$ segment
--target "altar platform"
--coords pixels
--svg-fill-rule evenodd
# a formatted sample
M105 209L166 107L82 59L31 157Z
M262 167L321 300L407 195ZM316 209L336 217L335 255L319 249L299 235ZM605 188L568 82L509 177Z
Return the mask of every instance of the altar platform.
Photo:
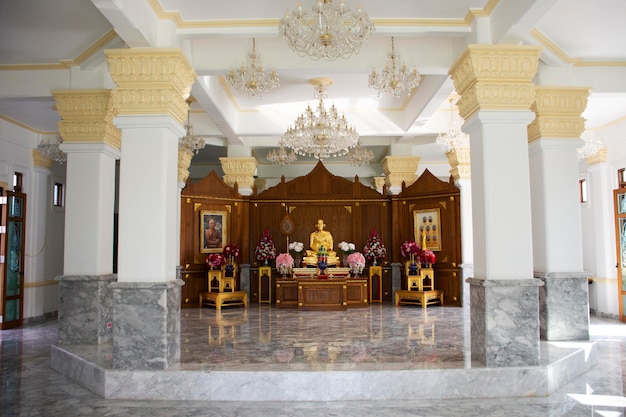
M181 317L181 360L165 370L117 370L112 367L111 345L91 346L51 346L50 362L53 369L102 397L110 399L156 400L263 401L320 401L466 399L547 397L595 366L598 360L598 350L595 342L541 342L541 365L528 367L487 368L470 360L469 313L465 308L432 306L425 310L418 306L400 306L384 303L343 311L306 311L277 309L273 306L253 304L247 308L201 309L183 309Z

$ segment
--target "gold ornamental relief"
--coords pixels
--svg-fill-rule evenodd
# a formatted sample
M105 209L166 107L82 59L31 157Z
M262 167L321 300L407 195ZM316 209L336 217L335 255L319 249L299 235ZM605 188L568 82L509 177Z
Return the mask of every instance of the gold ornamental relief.
M63 138L64 142L69 143L105 143L119 149L121 145L121 132L112 122L104 121L70 121L62 120L58 123L59 133Z
M564 87L535 86L536 98L532 106L532 110L539 115L547 113L551 115L576 116L580 116L586 109L590 88Z
M39 150L35 149L33 149L32 154L33 162L33 166L36 168L40 168L51 169L54 163L54 161L43 156Z
M531 83L518 83L512 84L504 82L494 82L490 83L482 82L477 82L467 90L458 102L459 113L462 118L467 119L480 110L529 110L534 100L535 94L534 85Z
M578 139L585 128L585 118L574 116L548 116L538 115L527 127L529 142L543 138L567 138Z
M186 182L190 174L188 169L190 165L193 156L193 152L186 150L180 150L179 148L178 155L178 169L177 180L180 182Z
M132 89L141 87L146 84L156 85L173 89L178 93L183 100L188 98L196 75L191 65L180 49L166 49L148 48L134 49L110 49L104 51L109 65L109 71L112 78L118 87Z
M123 88L119 87L113 92L114 102L116 107L120 115L144 115L167 114L171 115L177 122L184 124L186 120L188 104L182 96L175 90L166 88Z
M257 166L257 162L255 158L251 157L243 157L239 158L235 157L220 157L219 159L223 170L226 175L235 175L254 176Z
M240 188L252 188L254 185L254 180L253 176L237 175L225 175L223 178L224 182L232 188L236 182Z
M112 97L112 90L106 89L99 89L97 90L53 90L52 93L55 99L56 108L60 116L65 120L89 119L102 120L112 122L116 114L114 103Z
M383 171L386 176L393 173L415 173L419 166L420 157L413 157L415 156L407 157L391 156L387 156L383 161Z
M598 163L606 162L607 158L607 149L608 148L604 147L601 149L593 156L585 159L588 165L592 165Z

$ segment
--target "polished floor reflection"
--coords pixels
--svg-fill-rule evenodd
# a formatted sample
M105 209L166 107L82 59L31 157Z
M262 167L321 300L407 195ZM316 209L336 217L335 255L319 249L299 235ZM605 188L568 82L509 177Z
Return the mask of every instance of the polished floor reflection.
M535 416L621 416L626 405L624 394L624 376L626 372L626 326L616 321L592 317L591 336L598 342L601 360L597 366L549 397L449 400L318 402L242 402L105 400L51 370L49 366L50 345L56 343L57 333L55 320L0 332L0 415L7 416L218 416ZM233 308L218 312L211 308L182 310L182 347L180 368L213 370L234 369L253 371L258 369L330 371L340 369L378 369L385 367L404 369L471 367L468 357L467 312L462 308L431 307L426 310L411 306L373 305L365 309L352 309L345 312L298 312L253 305L249 309ZM110 357L103 355L99 359L105 367Z

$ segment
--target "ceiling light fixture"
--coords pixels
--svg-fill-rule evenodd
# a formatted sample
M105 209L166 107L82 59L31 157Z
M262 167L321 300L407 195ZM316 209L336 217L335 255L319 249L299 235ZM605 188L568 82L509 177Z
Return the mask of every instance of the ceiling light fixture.
M61 150L59 146L63 141L62 137L58 133L55 137L51 138L52 137L44 138L37 146L37 150L46 158L58 162L62 164L66 162L67 158L66 154Z
M390 94L398 98L404 90L410 96L414 90L418 87L421 77L418 73L415 67L410 72L401 60L399 55L395 53L394 39L392 36L391 41L392 49L387 55L387 62L384 69L378 74L374 68L369 77L369 87L378 90L378 96L380 97L382 93Z
M260 61L260 57L256 52L255 38L253 38L253 47L252 51L248 56L246 65L242 64L240 68L236 71L231 68L226 78L228 85L237 91L246 93L250 99L259 96L264 93L268 94L270 90L279 86L279 78L274 70L269 74L263 71L262 65Z
M190 108L192 100L187 100L188 105L187 120L185 126L186 132L185 136L181 137L179 140L179 150L188 151L197 154L200 150L204 148L206 144L204 138L197 136L193 134L193 128L190 122Z
M461 130L459 124L455 121L454 116L455 112L453 103L454 99L449 99L450 105L450 123L449 130L444 133L439 133L436 139L436 143L443 146L446 152L456 149L462 146L469 146L469 136Z
M356 146L348 151L346 158L353 165L359 166L363 164L368 164L374 157L373 152L370 150L361 146L361 140L359 139Z
M275 165L279 165L281 166L295 162L298 159L294 151L287 152L284 146L282 139L279 143L279 150L274 149L270 151L267 155L267 160Z
M358 53L362 44L369 36L375 32L375 28L368 16L360 7L353 13L345 4L343 0L338 5L332 0L318 0L310 12L304 11L299 3L297 8L291 12L287 11L286 15L280 20L279 29L279 35L286 40L289 46L301 56L310 56L313 60L325 59L331 61L339 57L348 58L354 53Z
M578 156L578 160L589 158L595 156L598 152L604 148L604 143L596 137L589 136L583 139L585 144L580 148L577 149Z
M327 111L322 100L327 96L326 87L332 84L332 80L328 78L316 78L309 81L314 87L314 97L320 99L315 113L309 104L303 114L296 119L294 126L289 128L283 137L283 144L291 148L296 154L304 156L312 156L320 160L327 158L346 154L348 150L356 146L359 139L359 135L354 128L349 125L345 117L339 115L334 105Z

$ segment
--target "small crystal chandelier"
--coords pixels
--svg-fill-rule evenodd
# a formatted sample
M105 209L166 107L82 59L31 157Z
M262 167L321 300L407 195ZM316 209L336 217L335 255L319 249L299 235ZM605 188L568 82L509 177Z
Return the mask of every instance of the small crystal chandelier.
M251 53L249 53L246 65L242 64L236 72L231 68L226 78L228 85L235 90L246 93L250 99L259 96L263 93L268 93L271 89L279 86L279 79L275 71L272 71L270 75L263 71L262 65L260 61L260 56L256 53L255 38L253 38L253 48Z
M356 146L348 151L346 158L353 165L359 166L363 164L368 164L374 157L373 153L372 151L361 146L361 140L359 139Z
M197 136L193 134L193 128L190 123L190 109L191 101L187 100L188 108L187 121L185 125L186 132L185 136L181 137L179 140L179 150L188 151L197 154L200 150L204 148L206 144L204 138Z
M604 148L604 143L596 137L589 136L583 139L585 144L580 148L577 149L578 156L578 160L589 158L595 156L598 152Z
M324 78L317 78L309 81L315 88L314 97L320 99L315 113L309 104L303 114L296 119L294 126L289 128L283 137L284 145L290 147L296 154L304 156L312 156L320 160L327 158L346 154L348 150L356 146L359 139L359 135L354 128L350 126L344 116L339 116L334 104L328 111L325 107L323 100L327 95L326 87L332 83L332 79Z
M369 87L378 90L378 96L380 97L382 93L390 94L398 98L404 90L410 96L414 90L418 87L421 77L418 73L416 67L410 72L401 60L399 55L395 53L394 39L392 36L391 41L392 48L387 57L387 62L384 68L379 75L374 69L369 77Z
M62 137L58 134L53 138L45 138L38 144L37 149L42 155L44 157L63 164L67 159L66 154L61 150L59 146L63 141Z
M448 132L444 133L439 133L436 139L436 143L443 146L447 152L460 147L469 145L469 135L461 131L459 124L455 122L454 117L454 112L453 99L450 99L450 126Z
M284 146L282 139L279 143L279 150L274 149L270 151L267 155L267 160L275 165L279 165L281 166L295 162L298 159L294 151L287 152Z
M376 31L374 25L364 11L359 7L357 11L353 12L345 5L343 0L338 5L332 0L318 0L310 13L302 10L301 4L290 14L288 10L286 14L280 21L279 28L279 36L285 39L290 47L301 56L309 56L315 60L324 59L331 61L339 57L348 58L354 53L358 53L363 42Z

